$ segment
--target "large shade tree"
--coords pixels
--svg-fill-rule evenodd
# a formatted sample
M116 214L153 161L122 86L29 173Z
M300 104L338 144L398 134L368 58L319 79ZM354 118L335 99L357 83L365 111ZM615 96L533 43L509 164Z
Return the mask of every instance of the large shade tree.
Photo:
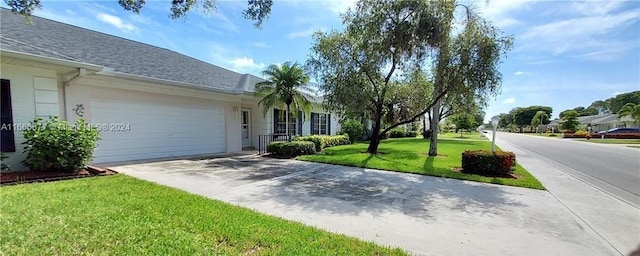
M559 118L562 118L567 111L571 111L572 110L577 112L579 116L586 116L597 115L599 114L599 110L596 108L591 106L586 108L584 107L579 106L572 109L568 109L563 111L559 113Z
M434 89L433 94L458 95L465 95L469 98L476 99L480 106L484 105L487 97L495 95L499 92L502 75L497 68L512 45L513 37L503 36L501 31L493 26L490 22L478 16L466 6L455 1L441 1L448 7L438 16L446 20L446 26L442 27L443 34L431 48L437 53L430 57L437 62L434 66ZM437 98L431 110L431 135L428 156L437 156L437 140L440 118L440 110L444 102L442 98ZM462 23L462 32L454 34L454 27L458 22ZM457 10L461 11L463 20L457 22L454 18ZM472 100L466 104L475 104Z
M549 122L549 114L546 113L548 112L542 111L537 111L533 118L531 120L531 125L534 127L539 128L540 125L548 124ZM542 132L542 130L538 131L541 132Z
M560 128L565 130L572 131L576 131L576 130L580 124L579 120L578 119L579 114L576 110L572 110L565 113L560 124Z
M531 125L533 119L539 111L545 112L550 118L553 110L550 106L529 106L527 107L518 107L511 110L510 113L513 117L513 123L519 128L521 133L523 131L523 127ZM545 122L547 121L542 121Z
M459 93L465 91L496 92L499 86L500 74L497 70L500 57L511 44L511 37L500 37L500 32L481 18L469 12L461 33L451 36L455 9L460 5L454 1L391 1L361 0L343 16L344 31L319 32L314 35L315 40L308 65L318 77L327 108L340 113L355 109L365 109L372 120L371 140L367 152L377 154L381 135L400 125L413 122L424 116L447 93ZM402 75L397 74L402 69Z
M311 108L311 102L302 91L309 91L308 82L309 84L309 77L301 67L296 63L286 62L280 66L273 64L267 67L263 72L266 80L256 84L256 94L261 98L258 104L262 106L265 117L271 108L286 106L285 120L287 137L290 139L289 119L293 109L293 114L303 110L308 118Z
M217 5L217 0L172 0L171 2L170 12L169 16L173 19L184 17L193 9L200 9L203 13L208 14L215 12ZM273 0L247 0L247 7L243 12L243 16L247 19L255 21L254 26L260 28L264 20L268 18L271 11ZM35 9L42 8L41 0L4 0L5 4L15 13L30 17ZM119 5L124 9L128 11L131 11L137 14L141 11L147 0L118 0Z
M635 124L639 124L640 126L640 104L628 103L624 105L623 105L618 112L618 118L622 118L626 116L630 116L634 121Z

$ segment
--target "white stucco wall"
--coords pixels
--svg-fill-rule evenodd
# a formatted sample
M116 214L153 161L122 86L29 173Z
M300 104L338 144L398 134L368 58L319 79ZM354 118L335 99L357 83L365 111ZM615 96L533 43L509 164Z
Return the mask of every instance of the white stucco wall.
M223 124L223 131L211 130L210 133L224 133L225 152L237 152L242 150L240 110L241 106L239 98L232 95L224 95L220 93L180 87L155 84L110 77L98 76L88 76L77 80L67 87L67 109L70 121L75 121L76 117L73 108L79 104L84 105L84 119L92 123L91 101L96 99L121 100L125 102L159 104L165 106L175 105L180 106L207 106L212 109L222 109L224 113ZM180 155L180 151L173 153L167 153L167 156ZM165 130L175 129L174 125L169 125ZM156 124L159 126L164 125L162 123ZM187 123L182 125L191 125Z
M265 116L262 111L262 106L258 107L257 104L253 106L256 108L257 117L254 117L254 121L257 125L257 134L261 135L272 134L274 125L273 122L273 109L270 109ZM330 123L331 135L335 135L340 129L339 121L339 117L337 114L331 113L331 119ZM302 129L302 135L305 136L310 135L311 131L311 117L310 115L303 118ZM322 106L318 104L314 104L311 111L313 113L329 113Z
M13 116L13 122L17 128L22 127L32 121L36 116L36 87L42 85L41 80L51 81L51 79L56 80L57 76L55 71L51 70L18 66L6 64L0 64L0 78L10 80L11 97ZM13 171L20 171L28 169L20 163L24 158L23 154L24 146L20 143L24 142L24 138L20 129L14 131L14 135L16 147L16 152L5 152L4 154L9 157L6 161ZM58 105L50 104L52 105L40 105L39 112L58 115L60 114L60 109ZM51 97L39 97L42 100L52 101ZM49 90L56 90L50 87Z

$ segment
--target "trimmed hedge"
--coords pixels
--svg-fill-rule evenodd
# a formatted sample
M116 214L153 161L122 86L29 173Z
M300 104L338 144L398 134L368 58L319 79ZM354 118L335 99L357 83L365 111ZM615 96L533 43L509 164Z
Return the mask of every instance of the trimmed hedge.
M619 139L640 139L640 133L612 133L608 134L605 134L604 138ZM562 138L587 138L586 134L575 132L577 133L564 133L562 134ZM593 139L601 138L603 134L593 133L589 136Z
M279 141L277 142L272 142L267 145L267 152L273 155L278 156L297 157L295 156L304 155L314 154L317 152L314 143L309 141L293 141L291 142Z
M402 138L407 136L407 135L404 129L400 128L393 128L389 133L389 138Z
M577 136L584 137L588 137L590 135L589 132L583 130L579 130L575 132L574 135Z
M605 138L624 139L640 139L640 133L614 133L610 134L605 134ZM599 134L594 134L592 137L596 138L595 137L599 138L602 136Z
M488 150L475 150L473 151L466 151L462 153L462 172L467 173L471 173L483 175L499 175L497 176L506 175L512 173L516 164L516 158L513 152L496 151L495 153Z
M320 136L323 140L325 144L325 147L330 147L334 146L347 145L351 144L350 140L349 135L343 134L344 135L326 136Z
M308 141L313 142L315 146L315 150L318 152L322 151L325 147L326 146L325 141L321 138L323 137L315 135L311 135L309 136L303 136L305 137L300 136L296 136L294 139L294 141Z
M294 141L306 141L313 142L316 150L318 152L322 151L324 148L328 147L351 144L351 141L349 139L349 135L345 134L343 135L327 136L309 135L311 136L298 137L294 138Z

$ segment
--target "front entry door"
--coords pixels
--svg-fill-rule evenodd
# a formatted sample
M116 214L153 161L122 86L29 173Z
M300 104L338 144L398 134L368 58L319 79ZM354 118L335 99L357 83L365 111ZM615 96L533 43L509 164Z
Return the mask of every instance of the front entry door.
M242 109L241 131L242 141L242 146L244 147L248 147L252 146L251 143L250 119L250 110L248 109Z

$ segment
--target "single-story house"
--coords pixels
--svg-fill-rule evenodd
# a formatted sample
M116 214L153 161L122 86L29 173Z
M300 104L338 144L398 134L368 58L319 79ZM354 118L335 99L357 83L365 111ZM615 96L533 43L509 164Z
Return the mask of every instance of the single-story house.
M7 161L14 171L26 169L19 162L24 159L22 130L35 118L55 116L73 123L79 117L101 130L101 138L95 151L94 163L98 163L235 152L257 147L258 135L286 132L285 117L282 109L269 109L265 117L255 94L255 85L261 78L248 74L240 74L170 50L34 16L31 25L23 17L1 8L0 61L2 124L6 129L2 129L2 153L9 157ZM301 114L291 116L290 131L296 134L335 134L339 128L337 116L329 113L322 108L318 98L312 97L315 101L311 116L303 119Z
M577 118L580 124L578 129L587 131L590 125L592 132L604 131L615 128L620 127L635 127L633 119L629 115L618 119L618 115L609 113L610 114L603 114L586 116L582 116ZM551 121L548 125L548 130L553 128L556 132L562 120L557 119Z
M634 120L629 116L625 116L619 119L617 114L601 114L603 115L586 116L578 118L580 125L580 129L584 130L588 130L589 125L592 132L604 131L615 128L620 127L637 127L637 125L634 125Z

